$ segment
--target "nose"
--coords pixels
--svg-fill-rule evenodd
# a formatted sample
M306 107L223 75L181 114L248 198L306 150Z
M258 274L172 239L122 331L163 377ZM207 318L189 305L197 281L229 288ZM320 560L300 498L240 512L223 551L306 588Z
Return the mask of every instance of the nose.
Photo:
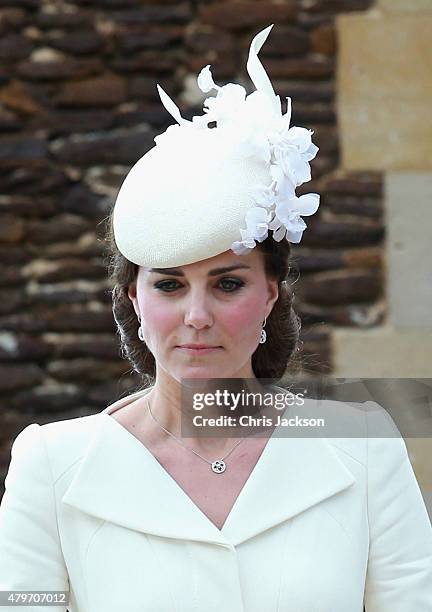
M204 292L197 292L191 291L185 310L184 321L185 325L194 327L198 329L201 329L205 327L210 327L213 323L213 315L209 306L207 298Z

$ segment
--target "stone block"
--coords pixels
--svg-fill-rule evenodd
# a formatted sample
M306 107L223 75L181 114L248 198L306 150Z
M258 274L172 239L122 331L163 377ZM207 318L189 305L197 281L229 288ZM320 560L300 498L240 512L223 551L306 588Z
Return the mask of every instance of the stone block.
M23 363L19 364L0 364L0 390L3 392L17 391L24 388L28 388L40 383L44 376L43 370L34 364L28 363Z
M337 41L334 23L325 23L317 26L311 33L311 48L312 52L330 56L334 56L336 54L337 46Z
M164 52L168 46L182 41L184 34L184 26L162 26L147 28L142 31L138 31L130 25L130 30L125 28L125 30L116 34L115 41L119 50L127 54L131 54L141 50L152 50L157 49Z
M310 40L308 34L302 28L286 25L278 24L272 30L260 54L261 58L272 57L277 57L300 56L306 54L310 49ZM250 41L245 39L244 41L247 45L247 50L249 49Z
M19 63L16 69L18 75L26 79L36 81L57 81L70 78L77 79L86 77L103 72L103 64L99 59L95 58L84 59L79 61L71 58L66 59L43 61L26 60Z
M388 275L387 288L389 299L389 314L392 325L398 328L432 328L432 258L430 246L431 230L432 173L407 173L389 172L386 177L385 204L388 219L386 249Z
M147 151L154 146L154 133L144 124L130 128L120 128L109 131L95 132L91 134L75 135L68 138L63 138L53 141L50 145L51 154L60 161L69 162L73 159L75 164L84 166L107 163L128 165L136 162Z
M17 134L19 135L7 136L0 139L0 159L4 165L35 161L44 159L47 155L48 151L48 146L44 139L40 138L34 138L29 135L23 134Z
M302 303L298 305L296 311L301 317L303 326L307 326L313 324L322 325L323 323L346 327L353 327L368 328L377 326L383 323L386 313L386 305L382 299L381 301L370 304L353 303L341 306L334 306L328 307Z
M164 5L159 3L143 5L138 2L139 8L130 8L120 11L111 11L108 16L117 24L130 25L135 25L139 24L147 26L156 23L165 23L169 24L180 23L188 23L192 18L191 7L189 2L181 2L177 4L174 3L170 5Z
M32 50L32 44L26 37L16 34L8 34L0 39L0 61L12 61L24 58L30 54Z
M321 80L334 76L334 63L332 59L324 56L314 55L300 58L281 59L273 58L266 59L264 63L267 72L272 78L294 78L305 81L314 79Z
M17 80L13 80L0 89L0 101L7 107L12 110L29 115L42 112L43 108L35 98L29 88L24 84Z
M326 306L338 306L344 304L370 302L375 300L381 297L382 289L382 276L379 271L367 270L337 270L330 272L328 271L316 273L303 279L300 289L301 297L308 303Z
M121 77L111 74L107 74L95 78L69 82L64 85L56 98L57 105L64 107L108 107L117 105L125 101L127 97L127 90L125 80Z
M13 215L9 214L0 214L0 242L5 243L19 243L23 238L25 234L24 223L22 219Z
M417 13L424 12L432 12L432 4L431 0L376 0L376 8L384 12L413 12Z
M343 167L348 169L427 170L432 168L432 125L430 119L430 111L432 104L432 55L431 48L432 12L420 14L371 11L360 15L337 15L337 24L339 51L339 62L337 71L339 120Z
M432 328L426 329L395 329L388 325L363 331L335 328L332 333L332 340L334 360L334 370L331 375L337 377L394 378L408 378L412 377L427 378L432 378Z
M295 2L291 0L287 0L283 3L247 1L243 0L236 2L213 2L205 6L199 6L199 17L201 22L209 24L229 30L234 30L267 26L272 23L276 24L293 23L296 17L298 9Z
M341 12L358 11L364 11L370 7L373 4L374 0L303 0L302 5L303 10L313 13L329 13L329 14Z
M96 31L89 29L84 30L79 30L54 36L52 34L49 38L49 41L52 47L64 52L81 55L94 53L97 54L98 52L103 53L105 42L104 37Z
M379 220L363 218L364 219L358 219L354 217L348 218L341 218L334 214L331 218L327 215L322 214L314 217L307 218L306 222L308 227L302 240L304 246L318 246L324 248L345 247L349 248L370 245L375 245L382 240L384 233L384 224Z

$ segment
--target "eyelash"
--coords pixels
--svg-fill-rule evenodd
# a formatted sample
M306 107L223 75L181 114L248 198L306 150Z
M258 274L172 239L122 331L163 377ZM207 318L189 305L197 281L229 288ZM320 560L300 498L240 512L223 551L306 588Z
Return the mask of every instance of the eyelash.
M221 279L219 283L227 282L235 285L235 288L231 290L227 290L221 289L225 293L233 293L242 288L245 284L245 282L240 280L235 279L231 279L225 278L227 279ZM172 280L165 280L167 281L162 281L155 283L154 287L159 290L166 293L170 293L174 291L169 289L168 290L164 289L168 283L178 283L178 281Z

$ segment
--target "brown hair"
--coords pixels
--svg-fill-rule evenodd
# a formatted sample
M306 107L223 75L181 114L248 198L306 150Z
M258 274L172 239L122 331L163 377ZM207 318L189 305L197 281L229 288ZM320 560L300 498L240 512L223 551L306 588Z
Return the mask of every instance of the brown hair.
M293 295L291 287L286 279L289 273L291 249L288 240L276 242L271 236L256 246L264 255L265 272L269 277L278 280L279 296L266 322L267 341L259 345L252 356L252 369L257 378L270 378L278 380L283 376L290 361L294 364L297 350L299 350L301 321L293 308ZM131 262L121 254L115 242L113 228L113 217L112 212L108 218L108 227L105 239L107 247L107 265L110 279L112 283L112 309L120 340L122 356L129 360L135 370L143 380L143 388L154 383L156 369L154 357L144 342L139 339L137 334L139 323L132 303L128 295L129 285L135 281L140 267Z

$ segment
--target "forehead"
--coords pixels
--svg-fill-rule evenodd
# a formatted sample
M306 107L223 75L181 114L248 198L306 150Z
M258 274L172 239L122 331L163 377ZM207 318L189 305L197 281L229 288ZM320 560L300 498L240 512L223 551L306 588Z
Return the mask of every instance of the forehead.
M207 259L177 267L161 268L143 267L139 269L143 274L147 275L155 272L188 275L197 273L201 274L218 273L222 273L222 269L234 267L247 271L248 269L255 270L263 265L263 255L255 247L250 253L243 255L237 255L230 250Z

